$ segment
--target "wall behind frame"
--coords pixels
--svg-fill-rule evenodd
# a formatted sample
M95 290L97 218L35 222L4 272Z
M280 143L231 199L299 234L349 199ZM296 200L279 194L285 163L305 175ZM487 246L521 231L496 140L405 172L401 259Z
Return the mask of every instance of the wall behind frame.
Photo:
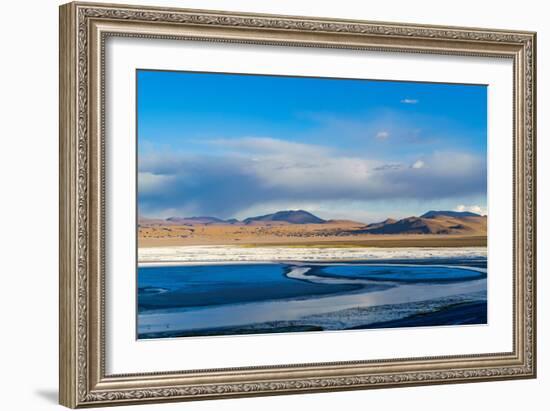
M58 0L32 0L24 2L5 2L2 7L5 18L0 26L3 56L0 68L0 216L1 284L0 311L2 315L0 362L2 366L1 380L3 409L12 410L49 410L62 409L57 403L57 305L58 301L57 262L58 147L57 143L58 89ZM539 379L533 380L438 386L214 401L181 404L145 405L122 408L130 410L187 410L210 411L304 409L331 410L344 407L350 410L377 409L442 410L487 409L514 410L524 408L541 411L550 386L550 327L544 326L550 322L550 256L544 251L550 247L550 218L544 210L550 209L550 189L542 187L550 173L550 162L544 160L545 153L550 153L550 124L544 113L549 112L550 80L542 74L550 71L550 34L544 2L525 0L521 2L465 0L444 6L440 1L412 1L362 2L343 0L337 2L264 0L260 2L251 0L171 0L128 0L122 3L296 15L496 28L534 30L538 32L538 158L538 203Z

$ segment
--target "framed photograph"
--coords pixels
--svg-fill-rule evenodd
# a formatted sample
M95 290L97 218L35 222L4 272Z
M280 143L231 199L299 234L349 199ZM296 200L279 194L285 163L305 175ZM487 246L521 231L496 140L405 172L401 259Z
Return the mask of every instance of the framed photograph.
M60 10L60 403L75 407L465 382L536 377L535 214L535 32L496 30L70 2Z

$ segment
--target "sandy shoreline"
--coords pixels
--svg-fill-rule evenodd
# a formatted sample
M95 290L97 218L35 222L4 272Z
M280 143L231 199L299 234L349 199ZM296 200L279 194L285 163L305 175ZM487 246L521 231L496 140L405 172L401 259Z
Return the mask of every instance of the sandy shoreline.
M428 234L408 235L368 235L312 237L308 238L290 237L278 237L270 235L252 236L241 238L230 238L223 236L215 236L189 239L173 237L147 238L140 237L138 241L140 247L151 248L155 247L200 246L214 245L218 246L227 245L247 247L295 246L300 247L381 247L390 248L413 247L481 247L487 245L487 235L466 236L458 235L432 235Z

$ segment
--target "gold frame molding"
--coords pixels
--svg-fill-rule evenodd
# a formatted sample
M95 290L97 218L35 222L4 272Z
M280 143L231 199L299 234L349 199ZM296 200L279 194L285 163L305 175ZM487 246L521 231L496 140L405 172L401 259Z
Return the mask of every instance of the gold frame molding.
M536 232L536 179L535 137L536 33L515 31L300 17L86 3L68 3L60 8L60 403L71 408L135 403L208 399L260 395L267 395L525 378L536 377ZM514 310L513 352L475 355L257 367L127 375L106 375L104 364L104 164L104 44L109 36L247 43L251 44L354 49L434 54L468 55L512 59L514 66Z

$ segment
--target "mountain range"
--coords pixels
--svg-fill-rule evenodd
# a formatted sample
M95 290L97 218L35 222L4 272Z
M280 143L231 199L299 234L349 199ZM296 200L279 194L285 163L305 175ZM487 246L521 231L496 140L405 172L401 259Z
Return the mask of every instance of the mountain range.
M232 225L239 226L266 226L289 225L314 225L341 226L342 233L351 235L360 234L449 234L472 235L485 235L487 228L487 217L472 212L440 211L431 210L418 217L414 216L398 219L389 218L380 222L368 224L345 220L325 220L305 210L285 210L269 214L246 218L241 221L234 219L222 219L210 216L179 217L175 216L164 219L154 219L140 218L139 222L140 226L161 225L170 225L199 226L203 225L222 226Z

